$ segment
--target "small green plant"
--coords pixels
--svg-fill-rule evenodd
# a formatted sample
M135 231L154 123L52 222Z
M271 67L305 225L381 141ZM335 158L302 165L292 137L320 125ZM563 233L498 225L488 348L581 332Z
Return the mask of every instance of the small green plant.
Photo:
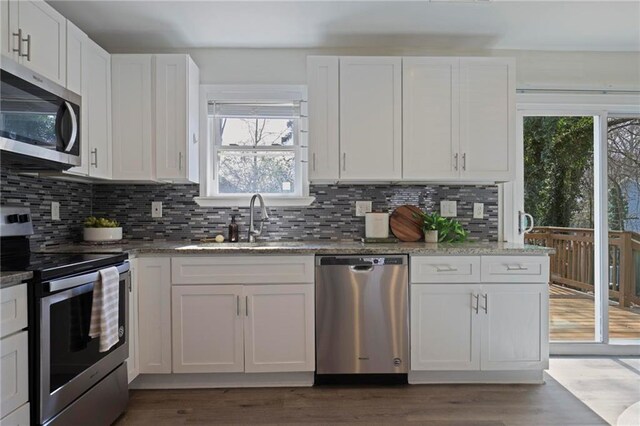
M438 231L438 242L464 242L468 236L468 232L463 227L461 223L454 219L442 217L437 212L430 213L422 212L419 216L422 218L424 231Z
M105 218L99 218L92 216L86 218L84 223L84 227L89 228L114 228L119 227L119 222Z

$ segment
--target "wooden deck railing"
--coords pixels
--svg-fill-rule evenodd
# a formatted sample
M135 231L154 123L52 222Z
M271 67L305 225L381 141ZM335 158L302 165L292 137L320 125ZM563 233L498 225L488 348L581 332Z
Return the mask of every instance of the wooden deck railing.
M594 292L594 230L581 228L545 227L535 227L531 232L525 235L525 243L534 244L553 248L557 251L551 258L551 282L582 291ZM640 305L640 234L626 231L609 231L609 297L619 302L620 306L627 307L633 304Z

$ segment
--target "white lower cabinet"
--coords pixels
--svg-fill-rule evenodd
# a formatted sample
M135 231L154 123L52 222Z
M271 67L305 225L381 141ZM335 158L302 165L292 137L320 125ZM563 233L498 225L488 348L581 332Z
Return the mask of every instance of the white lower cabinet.
M314 337L314 293L312 284L256 285L173 285L172 293L173 373L296 372L311 371L315 370Z
M30 426L30 404L26 403L0 420L0 426Z
M28 402L28 331L23 331L1 339L0 344L0 370L2 373L0 376L0 418L2 418Z
M137 273L138 269L138 259L129 259L130 268L131 282L129 298L129 320L128 335L129 355L127 361L128 382L131 383L139 374L139 359L138 336L138 277Z

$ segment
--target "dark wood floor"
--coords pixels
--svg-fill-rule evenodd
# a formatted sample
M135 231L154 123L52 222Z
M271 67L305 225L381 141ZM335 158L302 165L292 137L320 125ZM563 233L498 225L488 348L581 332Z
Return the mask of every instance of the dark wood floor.
M199 425L222 424L314 424L347 423L386 424L415 423L436 426L505 425L601 425L605 422L551 377L547 376L545 385L424 385L381 387L340 386L304 388L212 389L190 390L158 390L132 391L128 411L118 420L117 425Z

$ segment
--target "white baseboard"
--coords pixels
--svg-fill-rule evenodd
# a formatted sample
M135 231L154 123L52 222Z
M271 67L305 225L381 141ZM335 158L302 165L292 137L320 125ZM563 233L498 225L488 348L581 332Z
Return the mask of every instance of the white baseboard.
M308 387L314 384L314 372L296 372L294 373L201 373L159 374L143 374L137 377L130 385L130 389L179 389L202 388L231 388L254 387Z
M543 374L543 370L526 370L522 371L410 371L408 375L408 380L410 384L424 384L479 383L514 384L540 384L544 383Z

